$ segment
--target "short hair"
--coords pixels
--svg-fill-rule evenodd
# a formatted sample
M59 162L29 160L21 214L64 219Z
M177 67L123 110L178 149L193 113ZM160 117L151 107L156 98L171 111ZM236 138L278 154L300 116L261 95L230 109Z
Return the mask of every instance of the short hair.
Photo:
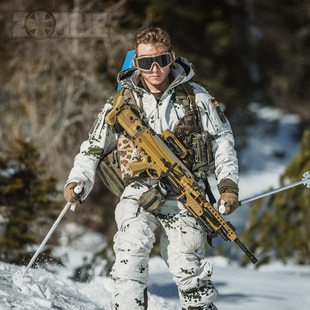
M141 30L141 31L136 34L135 39L135 49L137 49L138 45L141 44L147 44L162 45L166 47L170 50L172 50L171 41L170 42L170 37L167 31L159 27L149 27Z

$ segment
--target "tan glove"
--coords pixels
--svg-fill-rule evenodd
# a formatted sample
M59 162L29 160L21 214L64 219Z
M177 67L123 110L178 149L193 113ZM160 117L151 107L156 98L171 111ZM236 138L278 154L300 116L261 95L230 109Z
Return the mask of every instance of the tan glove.
M74 182L72 182L67 185L64 191L64 196L67 202L75 203L83 196L84 192L84 188L80 194L76 194L74 191L75 186L76 187L78 183Z
M219 209L221 204L221 200L225 201L225 212L222 214L227 215L228 215L232 213L239 207L238 197L239 196L233 193L225 192L221 194L217 204Z

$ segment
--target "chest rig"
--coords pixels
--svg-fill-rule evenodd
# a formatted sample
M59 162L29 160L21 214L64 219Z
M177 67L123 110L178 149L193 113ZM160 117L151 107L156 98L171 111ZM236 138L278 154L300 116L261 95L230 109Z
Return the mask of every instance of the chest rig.
M180 143L188 152L186 157L182 159L187 168L192 171L197 178L205 180L207 176L214 172L214 162L212 150L212 136L207 132L202 132L203 128L200 117L199 111L195 101L195 94L189 82L176 86L173 100L183 106L185 114L179 121L173 132ZM128 167L128 163L139 161L139 153L134 143L126 134L121 126L116 122L113 128L114 132L119 134L117 148L107 155L100 163L98 173L104 184L117 196L121 195L127 185L138 179L148 177L146 173L140 173L139 176L131 175ZM117 102L118 97L122 95L126 103L142 121L145 119L143 112L143 107L142 98L138 95L139 101L137 103L131 90L126 88L122 88L113 96L113 103Z
M194 91L188 82L178 86L176 89L175 98L177 102L183 106L185 114L179 121L174 130L174 134L178 139L186 148L189 152L189 157L184 159L185 164L193 173L197 178L205 180L209 174L214 173L214 159L212 149L212 141L215 138L208 132L203 130L203 125L201 121L199 109L196 104Z

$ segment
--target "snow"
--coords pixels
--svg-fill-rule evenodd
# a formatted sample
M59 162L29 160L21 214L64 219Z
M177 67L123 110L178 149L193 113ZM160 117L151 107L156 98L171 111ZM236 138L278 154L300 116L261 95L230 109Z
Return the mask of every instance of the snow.
M105 260L96 259L96 265L92 271L92 279L87 283L76 282L72 278L75 269L83 264L92 262L93 255L97 250L106 246L106 241L104 236L72 223L61 228L60 246L53 248L53 255L61 257L64 266L54 265L48 260L44 269L30 269L22 278L25 268L0 262L0 310L41 310L54 309L75 310L110 309L109 303L113 287L113 280L103 274L106 264ZM310 289L310 266L298 266L291 264L285 265L279 262L274 261L257 269L253 264L243 268L238 265L231 250L229 257L211 256L206 257L213 265L213 282L220 293L214 301L219 310L257 310L268 309L277 310L296 309L301 310L310 309L310 297L308 293ZM285 165L293 158L298 148L298 142L294 138L299 120L295 115L288 115L278 110L252 104L249 109L256 115L255 123L246 130L252 136L246 149L242 151L240 161L242 169L240 175L240 196L241 200L268 190L272 186L277 187L279 176L284 170ZM178 291L166 266L160 257L155 257L150 259L150 277L148 289L149 303L148 310L179 310ZM244 228L249 209L249 205L244 205L228 218L237 228L237 233L240 234ZM214 246L225 243L217 240Z
M219 294L215 301L217 308L223 310L240 310L244 309L257 310L268 309L277 310L294 309L303 310L310 309L310 296L306 293L310 287L309 275L310 267L285 266L281 264L272 264L266 268L261 268L256 271L253 267L241 268L233 264L229 264L227 259L219 257L207 258L212 263L214 268L213 275L213 280L215 287L219 290ZM177 289L172 284L172 278L166 275L168 274L163 262L158 258L151 260L150 268L158 271L151 273L151 278L149 291L156 295L165 296L167 300L177 300ZM177 307L170 309L180 309Z
M269 270L250 270L246 268L241 269L237 266L229 266L218 268L214 265L215 271L213 280L220 293L215 304L222 310L230 310L249 309L253 310L270 309L276 310L295 309L310 309L310 297L306 292L310 285L308 277L295 272L291 266L282 266L281 270L274 269L271 263ZM309 265L301 271L309 275Z
M213 275L213 282L220 293L214 302L220 310L254 310L271 309L276 310L295 309L302 310L310 309L310 297L308 293L310 286L310 266L304 266L284 265L276 262L257 270L252 267L242 268L235 264L231 264L224 257L212 257L207 259L212 262L214 268ZM30 310L65 309L72 310L85 309L89 310L96 309L100 310L109 309L109 301L113 286L112 278L96 276L88 283L79 283L68 279L66 268L55 275L43 269L32 269L21 279L21 274L25 268L7 264L0 263L0 310L16 309L21 310ZM166 266L160 257L155 257L150 260L150 278L148 290L149 298L149 310L163 309L168 310L179 310L178 291ZM67 248L68 253L72 250Z

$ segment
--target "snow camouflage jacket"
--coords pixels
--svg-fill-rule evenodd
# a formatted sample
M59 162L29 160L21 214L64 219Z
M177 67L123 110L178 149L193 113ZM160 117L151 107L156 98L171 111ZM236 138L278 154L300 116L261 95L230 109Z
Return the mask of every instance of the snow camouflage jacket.
M134 68L130 68L120 72L117 78L118 83L124 87L133 90L135 100L139 105L139 100L138 96L141 96L143 105L144 120L157 134L161 134L165 130L169 128L172 132L179 121L184 115L184 106L174 100L175 87L189 80L195 94L196 104L200 112L203 131L207 131L212 135L217 137L212 143L212 149L214 154L215 164L215 175L218 181L228 178L238 184L238 164L232 131L228 120L222 122L215 107L212 103L214 99L203 87L196 83L191 81L195 74L189 62L184 57L178 57L177 60L171 67L170 73L173 80L168 88L163 94L159 104L153 95L144 89L138 86L141 76L139 71ZM94 185L96 170L101 159L107 154L117 147L118 134L114 133L105 121L106 114L112 109L113 96L106 103L100 112L89 134L89 138L81 144L80 151L75 158L73 167L66 182L65 186L72 182L78 182L82 179L85 183L84 194L81 200L84 201L91 191Z

